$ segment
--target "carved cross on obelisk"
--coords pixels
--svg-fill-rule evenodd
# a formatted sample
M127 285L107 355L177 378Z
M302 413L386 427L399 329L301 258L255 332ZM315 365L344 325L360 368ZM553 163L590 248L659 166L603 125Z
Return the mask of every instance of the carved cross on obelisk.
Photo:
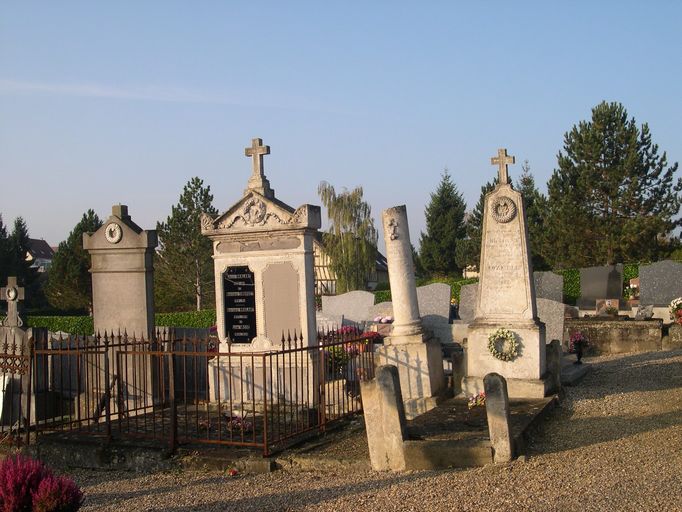
M508 168L508 164L515 164L515 157L507 155L507 150L503 148L498 149L498 153L497 157L491 157L491 164L499 166L499 184L509 184Z
M7 316L1 323L1 325L11 327L21 327L23 323L20 318L18 312L18 305L19 301L24 300L24 288L18 286L16 277L8 277L7 286L0 289L0 300L3 300L7 302Z
M258 138L253 138L251 147L245 148L245 155L252 158L252 174L249 179L247 188L245 194L252 190L256 190L264 196L270 198L274 198L274 192L270 187L269 182L265 176L264 171L263 156L270 154L270 147L262 144L262 139Z

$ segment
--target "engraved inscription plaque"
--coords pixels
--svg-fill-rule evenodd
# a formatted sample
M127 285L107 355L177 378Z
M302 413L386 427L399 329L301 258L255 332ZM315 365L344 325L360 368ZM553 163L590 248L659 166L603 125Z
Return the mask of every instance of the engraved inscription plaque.
M225 334L232 343L250 343L256 335L256 316L254 274L247 266L228 267L223 275L225 314Z

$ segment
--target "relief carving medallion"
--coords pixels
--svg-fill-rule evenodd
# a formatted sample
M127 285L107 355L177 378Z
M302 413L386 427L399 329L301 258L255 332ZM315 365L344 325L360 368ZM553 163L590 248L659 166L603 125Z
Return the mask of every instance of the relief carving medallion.
M501 196L492 201L492 217L499 223L506 223L511 221L517 214L517 206L511 198L505 196Z
M266 215L267 207L265 203L261 200L256 198L251 198L245 203L242 214L242 217L247 224L254 225L263 223Z
M399 238L398 229L399 224L397 220L395 218L391 218L388 224L390 241L391 240L395 240Z
M109 243L114 244L118 243L122 238L122 230L120 225L114 222L111 222L106 226L105 231L105 238Z

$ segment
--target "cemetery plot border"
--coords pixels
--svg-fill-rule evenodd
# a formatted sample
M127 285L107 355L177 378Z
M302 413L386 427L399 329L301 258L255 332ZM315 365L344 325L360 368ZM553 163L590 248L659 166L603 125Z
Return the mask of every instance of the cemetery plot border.
M143 439L157 441L174 449L180 444L203 443L258 448L267 456L296 442L307 435L324 431L330 424L361 412L360 381L372 379L374 370L372 339L362 338L358 331L318 333L318 344L306 347L298 333L283 335L282 350L254 353L218 352L211 338L176 339L172 332L161 332L151 341L128 339L126 335L31 340L25 356L5 345L0 361L12 362L0 367L5 399L2 409L9 411L8 420L0 423L0 435L19 444L35 442L39 436L54 432L66 432L74 436L93 435L105 440L124 439ZM18 384L6 384L15 378L19 378Z

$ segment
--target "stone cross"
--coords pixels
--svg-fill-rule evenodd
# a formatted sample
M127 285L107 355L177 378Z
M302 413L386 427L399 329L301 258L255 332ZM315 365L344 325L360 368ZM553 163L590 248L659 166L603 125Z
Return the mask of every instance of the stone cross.
M491 157L491 165L497 165L499 168L499 184L509 184L508 169L508 164L515 164L515 157L507 155L507 150L504 148L500 148L498 151L498 157Z
M16 277L8 277L7 286L0 289L0 300L7 301L7 316L0 324L9 327L21 327L23 323L19 317L18 310L18 305L19 301L24 300L24 288L18 286Z
M252 141L252 146L245 148L245 155L253 158L253 177L264 177L263 164L263 155L270 154L270 147L262 144L262 139L258 138L254 138Z

